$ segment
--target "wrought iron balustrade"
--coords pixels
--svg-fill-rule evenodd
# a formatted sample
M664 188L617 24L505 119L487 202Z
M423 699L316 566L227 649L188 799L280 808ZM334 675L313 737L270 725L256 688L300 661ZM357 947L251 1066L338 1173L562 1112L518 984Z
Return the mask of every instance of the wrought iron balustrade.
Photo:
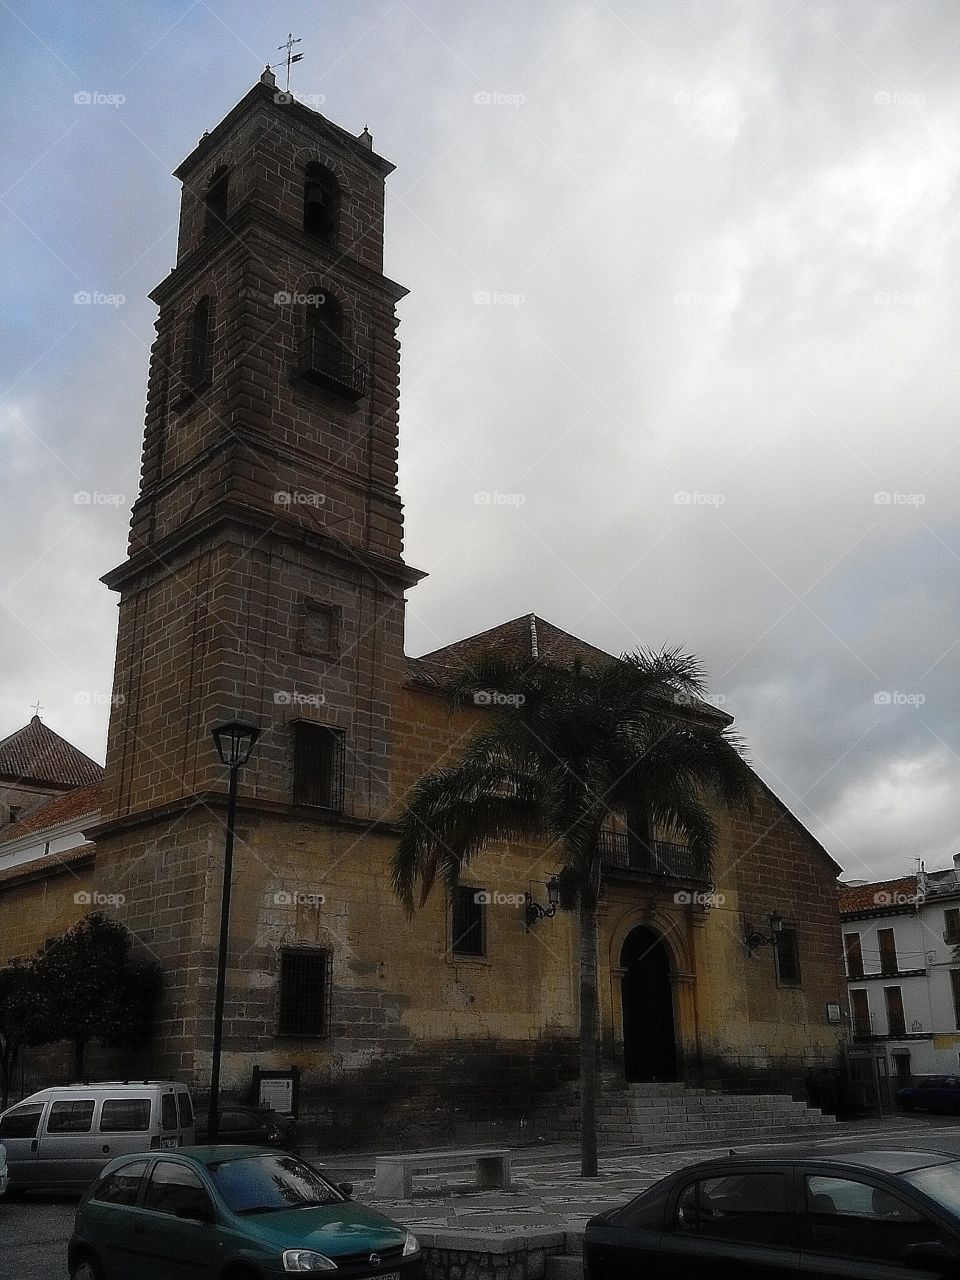
M660 839L643 842L628 833L607 830L601 832L600 847L602 865L609 870L635 872L698 883L706 883L709 879L701 859L685 845Z
M299 349L296 367L296 375L303 380L330 390L348 399L356 400L363 396L365 384L365 371L361 362L338 340L314 333L306 336Z

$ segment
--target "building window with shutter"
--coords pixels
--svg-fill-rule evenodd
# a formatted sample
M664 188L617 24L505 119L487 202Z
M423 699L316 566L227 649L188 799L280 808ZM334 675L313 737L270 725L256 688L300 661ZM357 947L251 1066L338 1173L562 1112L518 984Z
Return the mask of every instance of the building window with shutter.
M880 971L882 975L895 975L898 971L898 960L895 941L894 929L880 929L877 934L880 956Z
M777 978L780 985L799 985L801 981L798 938L796 929L783 926L779 932L775 949Z
M343 808L344 786L344 736L342 731L311 723L301 722L294 725L294 777L293 798L295 804L307 805L340 813Z
M851 933L844 936L845 951L848 977L854 979L862 978L864 974L860 933Z
M853 1020L853 1028L855 1036L870 1036L872 1032L868 994L865 989L858 989L850 992Z
M454 892L451 905L451 951L455 956L482 957L486 956L486 929L485 906L486 893L476 887L459 885Z
M956 1028L960 1029L960 969L950 969L950 975Z
M278 1035L322 1037L329 1035L331 996L332 952L325 950L284 950L280 954Z
M888 1025L888 1034L892 1037L903 1037L906 1033L904 1012L902 1000L902 992L900 987L889 987L884 989L884 994Z
M948 909L944 911L944 941L949 945L957 945L960 941L960 909Z

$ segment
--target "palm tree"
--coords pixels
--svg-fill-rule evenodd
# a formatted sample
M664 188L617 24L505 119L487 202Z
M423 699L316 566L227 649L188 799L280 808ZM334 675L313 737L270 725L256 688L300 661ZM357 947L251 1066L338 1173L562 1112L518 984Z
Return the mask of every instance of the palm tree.
M393 888L410 913L425 903L439 875L451 893L457 886L462 868L493 840L542 840L561 862L562 903L578 911L581 1135L581 1175L597 1175L598 902L601 888L601 831L614 814L642 815L630 824L641 843L655 830L668 830L686 844L708 873L718 833L706 802L711 798L729 806L748 803L753 777L735 737L696 707L706 684L697 660L675 649L561 665L550 660L518 661L487 652L463 668L447 685L451 710L472 702L493 707L488 723L479 726L456 763L430 770L411 788L392 865Z

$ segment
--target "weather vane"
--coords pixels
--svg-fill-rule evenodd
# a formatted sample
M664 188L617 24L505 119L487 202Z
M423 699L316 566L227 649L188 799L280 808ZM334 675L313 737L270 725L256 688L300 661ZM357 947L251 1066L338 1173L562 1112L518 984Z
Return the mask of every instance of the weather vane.
M286 50L287 55L285 60L274 65L274 69L286 65L286 91L289 92L290 88L290 80L291 68L293 64L302 60L305 55L302 53L293 53L293 47L297 44L301 42L301 38L294 38L290 32L287 41L284 45L278 46L278 50Z

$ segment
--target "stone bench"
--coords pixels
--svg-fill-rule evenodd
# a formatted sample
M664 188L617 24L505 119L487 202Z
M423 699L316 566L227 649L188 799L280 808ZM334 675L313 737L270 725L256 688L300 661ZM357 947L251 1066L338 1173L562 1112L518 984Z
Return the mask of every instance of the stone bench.
M511 1189L511 1158L509 1149L476 1149L472 1150L406 1153L377 1157L375 1163L375 1196L387 1199L411 1199L413 1174L472 1165L476 1168L476 1184L478 1189Z

